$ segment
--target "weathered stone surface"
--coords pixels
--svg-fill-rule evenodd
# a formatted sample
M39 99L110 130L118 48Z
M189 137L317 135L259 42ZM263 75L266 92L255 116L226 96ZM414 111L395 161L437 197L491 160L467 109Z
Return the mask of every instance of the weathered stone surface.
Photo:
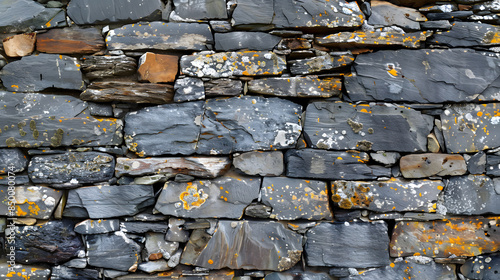
M427 137L433 126L431 119L417 111L406 107L389 104L378 104L370 105L364 104L358 105L342 102L313 102L307 108L304 129L304 133L306 140L312 147L325 149L346 150L351 149L367 151L376 150L405 152L426 151ZM400 140L395 142L395 137Z
M469 173L472 174L482 174L486 172L486 164L487 158L486 154L482 151L477 153L470 157L467 161L467 168Z
M62 191L52 189L52 188L41 186L18 186L14 188L14 194L9 195L9 189L6 187L0 187L0 215L7 216L27 217L41 219L49 219L57 205L63 194ZM14 209L8 210L12 203L15 203ZM9 199L11 195L15 198L13 200Z
M156 272L165 271L172 269L168 264L166 260L162 259L159 260L143 262L139 264L138 269L145 272L150 273Z
M89 80L108 78L116 76L125 76L135 74L137 69L137 63L134 58L123 55L117 56L82 56L81 70Z
M367 182L353 181L332 181L332 199L340 208L349 209L366 209L378 212L403 211L430 212L435 212L437 208L435 204L444 185L442 181L434 180L413 180L409 181L393 178L388 181Z
M87 219L75 225L74 231L78 233L83 235L94 234L99 234L111 232L120 230L120 221L117 219L103 219L95 220Z
M378 151L374 153L370 153L370 158L374 160L376 162L383 164L387 167L394 165L400 158L401 157L399 153L395 152Z
M352 32L341 32L321 37L316 37L314 41L320 45L331 47L369 47L371 48L376 47L399 46L410 48L419 48L421 43L427 39L426 32L402 33L394 31L356 31Z
M166 182L154 208L165 215L169 215L177 217L202 218L226 218L239 219L243 214L244 208L259 196L261 177L246 177L231 173L227 173L226 175L209 181L205 180L184 183L172 182Z
M40 91L49 88L57 88L73 90L82 90L84 87L79 65L76 59L72 57L52 54L38 54L40 55L27 56L18 61L14 61L4 66L0 72L0 77L5 87L10 91Z
M76 26L60 29L54 29L47 31L49 32L39 34L36 39L37 49L39 52L59 54L90 54L95 53L101 50L105 47L105 43L103 37L98 29L94 28L80 28Z
M246 51L242 52L224 52L205 54L198 54L182 56L180 61L181 73L192 76L201 77L217 78L235 76L246 76L279 75L286 69L286 63L284 58L272 52L258 51Z
M494 176L500 176L500 155L495 154L491 154L486 156L486 174Z
M148 24L131 24L109 31L106 40L106 45L109 50L144 50L148 49L159 50L191 50L200 51L212 49L213 37L210 28L208 24L194 23L177 23L155 22L151 22Z
M290 177L322 179L339 180L355 180L376 179L379 177L390 177L391 173L390 168L386 168L379 166L375 166L367 165L369 158L368 154L353 151L343 152L326 151L310 149L303 149L301 150L288 150L285 154L285 160L287 167L286 176Z
M339 53L337 54L317 56L312 58L308 58L289 61L290 67L290 72L295 75L304 75L342 68L353 64L354 58L350 52L348 53Z
M12 149L0 149L0 174L7 174L17 173L23 171L26 167L28 163L28 160L21 150L17 148Z
M252 203L245 208L245 215L251 217L259 218L263 218L265 219L269 218L273 209L269 206L259 203L252 202Z
M430 21L420 22L420 25L421 29L436 29L447 30L452 28L452 27L451 23L447 20L437 20L435 21Z
M64 154L46 155L40 155L32 157L28 169L31 181L35 183L64 184L70 184L75 185L81 183L91 183L107 181L112 178L115 166L115 162L114 157L104 153L96 152L68 152Z
M97 0L71 0L67 8L68 15L77 25L91 24L121 22L129 22L143 20L157 20L161 19L161 12L163 8L163 3L159 0L138 0L134 1L120 0L103 1Z
M500 217L476 217L474 218L451 218L429 222L421 222L405 221L397 223L394 229L389 248L391 257L411 256L415 254L423 256L451 258L471 256L494 252L499 250L500 242L500 231L497 230L500 223Z
M202 228L193 230L188 242L185 246L182 256L179 263L186 264L190 264L196 261L196 260L204 249L208 243L212 236L207 233Z
M444 140L445 138L446 148L449 153L472 152L476 152L500 146L500 138L497 133L500 128L500 115L498 111L500 108L500 104L496 103L488 103L490 104L473 105L475 104L457 105L451 105L441 114L441 118Z
M16 280L24 280L28 279L31 280L48 280L52 270L43 266L33 266L17 264L13 266L9 265L6 261L0 264L0 275L3 279Z
M449 180L443 195L444 200L443 204L446 209L446 213L450 214L463 215L499 214L500 214L500 193L496 193L494 181L487 176L483 175L467 175L469 176L451 177Z
M9 37L3 40L3 48L8 57L21 57L29 55L34 51L35 47L35 43L37 39L36 37L36 33L28 33L24 34L20 34Z
M34 29L43 29L55 27L66 26L65 14L63 10L58 8L46 8L42 5L34 1L28 0L4 0L0 5L0 33L13 33L31 31Z
M312 46L308 39L304 38L282 38L277 47L278 50L306 50L311 48Z
M397 26L402 28L406 31L411 31L420 30L419 21L427 21L426 17L416 10L411 8L399 7L395 5L388 2L382 1L377 1L375 0L370 2L371 4L371 11L372 13L368 20L368 24L376 27L393 26Z
M180 102L200 100L205 100L205 93L204 84L202 80L198 78L186 77L187 78L176 79L175 81L174 88L175 92L174 99L175 102Z
M304 219L313 220L332 219L332 215L330 211L328 195L327 194L329 188L325 182L321 181L315 181L298 179L294 179L283 177L265 177L262 182L261 199L262 203L271 206L273 210L270 217L279 220L289 220Z
M145 246L145 257L149 260L154 261L163 258L168 260L172 256L179 246L179 242L168 242L164 240L165 235L161 233L148 232L145 236L146 237Z
M174 92L172 85L164 84L157 84L143 83L119 81L104 81L102 82L92 82L85 91L81 93L80 97L82 100L98 102L110 102L115 101L137 103L142 103L159 104L172 103Z
M174 6L175 16L185 19L193 20L214 19L227 19L226 0L192 0L188 1L178 0L173 1Z
M422 103L460 102L476 100L476 98L489 101L498 99L500 71L497 71L500 60L496 58L484 56L475 52L455 49L443 50L431 49L411 50L381 51L358 55L353 67L354 76L347 76L345 86L350 99L354 101L369 101L373 100L388 101L402 101ZM452 75L443 75L443 73L455 73Z
M165 232L167 232L168 228L168 224L159 222L137 222L133 221L133 222L126 221L120 223L120 229L122 232L138 234L148 232L163 233L163 237Z
M414 154L403 156L400 160L400 170L404 178L422 178L434 176L454 176L466 174L467 168L464 158L460 155L427 153L425 154Z
M152 185L119 185L115 186L96 186L82 187L70 190L68 194L68 198L63 215L69 217L89 218L93 219L119 217L129 215L134 215L140 212L144 208L154 204L154 194Z
M206 246L196 258L192 262L188 263L181 261L181 263L194 265L212 269L218 269L226 267L233 269L245 269L282 271L290 268L300 260L302 252L302 236L287 229L281 224L273 222L255 221L219 221L217 230Z
M420 261L408 260L391 263L389 266L363 272L358 275L355 275L340 279L344 280L392 280L407 279L422 280L429 279L452 280L458 279L455 273L455 265L451 264L439 264L427 259L424 262Z
M467 260L467 262L460 267L460 271L463 275L469 279L493 280L498 278L498 274L500 270L500 254L495 254L480 256Z
M189 231L183 229L183 225L185 224L185 220L182 219L170 218L168 222L168 226L169 228L165 236L165 240L167 241L176 242L180 242L184 243L188 241L189 239Z
M134 272L137 268L139 261L141 249L141 246L133 240L129 238L121 231L117 231L112 233L104 234L89 235L85 236L87 251L87 258L89 265L93 266L113 269L117 270Z
M248 82L248 91L254 93L285 97L299 97L312 98L321 97L328 98L334 96L341 96L342 82L340 78L329 77L327 78L320 78L309 76L303 77L271 78L256 79Z
M345 223L340 224L330 223L321 223L309 230L306 234L307 241L305 245L306 261L308 266L327 266L360 268L384 266L390 264L388 248L389 240L387 233L387 224L383 222L375 223Z
M0 185L5 186L12 185L11 181L12 182L14 182L14 185L25 185L29 183L29 179L28 175L16 175L15 179L14 180L10 180L9 181L8 176L3 175L5 176L0 176Z
M218 79L211 79L210 81L204 82L205 90L205 96L237 96L243 92L243 85L241 81L232 79L224 78Z
M73 221L65 220L57 221L53 220L38 226L18 226L15 230L15 240L14 245L16 249L15 252L16 262L25 264L36 263L46 263L57 264L68 260L76 256L79 250L83 250L83 245L80 237L73 231L74 225Z
M283 156L282 152L278 151L269 152L256 151L252 152L249 152L236 155L233 155L233 165L239 170L248 175L273 176L277 176L281 175L284 171L284 167Z
M429 13L426 14L427 19L430 20L445 20L464 19L471 18L472 20L476 19L472 16L474 15L473 11L452 11L450 12Z
M245 49L257 51L267 50L271 50L280 42L281 38L277 36L272 35L268 33L260 32L240 32L236 32L220 33L215 33L214 37L215 41L215 49L219 51L231 51Z
M172 55L154 54L156 53L147 52L141 56L139 60L139 69L138 67L139 80L143 82L159 83L174 82L176 75L178 71L178 56Z
M154 107L150 107L134 112L128 114L125 118L124 136L125 142L129 150L136 153L141 156L149 155L153 156L167 154L191 154L195 152L200 131L200 125L203 112L204 102L190 102L188 103L182 103L162 105ZM167 123L165 119L169 120Z
M233 26L244 25L271 25L277 28L313 28L311 27L326 28L356 27L361 25L364 19L363 15L356 3L339 0L335 1L313 0L306 3L287 0L278 0L268 1L250 0L252 1L238 2L235 11L234 9L232 22Z
M331 278L328 273L322 272L282 272L280 273L276 272L272 272L274 273L267 274L264 280L292 280L296 279L313 280L330 280Z
M231 164L230 158L225 157L173 157L163 158L159 157L142 159L138 158L134 159L119 157L117 159L117 163L115 167L115 174L118 178L124 175L139 176L151 174L181 174L205 178L213 178L221 176L224 172L228 170Z
M99 271L95 269L83 269L71 268L63 265L59 265L52 268L51 280L87 280L98 279L99 275Z
M465 47L498 45L500 42L500 30L497 26L473 22L454 22L450 31L438 32L429 39L429 42L433 43L446 45L452 47Z

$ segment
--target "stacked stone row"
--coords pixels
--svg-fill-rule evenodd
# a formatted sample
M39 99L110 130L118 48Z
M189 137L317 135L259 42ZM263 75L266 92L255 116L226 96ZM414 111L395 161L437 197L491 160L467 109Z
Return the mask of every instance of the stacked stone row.
M14 251L16 266L0 263L0 275L7 279L269 279L498 279L500 272L500 152L500 69L497 1L378 1L308 0L237 1L83 0L57 1L10 0L0 3L4 59L0 75L4 89L0 94L0 205L3 257Z

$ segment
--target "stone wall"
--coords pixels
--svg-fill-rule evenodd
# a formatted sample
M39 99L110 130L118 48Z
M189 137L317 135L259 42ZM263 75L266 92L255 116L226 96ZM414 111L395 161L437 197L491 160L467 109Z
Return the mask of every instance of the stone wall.
M88 279L285 280L500 279L500 102L500 68L499 1L471 0L440 2L429 0L354 1L336 0L68 0L56 1L0 0L0 28L2 44L0 107L0 219L2 250L1 279L26 279L79 280Z

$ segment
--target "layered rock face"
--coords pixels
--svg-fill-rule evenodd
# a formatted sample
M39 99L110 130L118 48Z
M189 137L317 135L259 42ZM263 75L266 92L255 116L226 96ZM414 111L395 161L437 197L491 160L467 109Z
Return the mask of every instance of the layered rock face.
M332 0L1 0L0 9L1 56L0 63L0 279L75 280L99 279L272 280L457 280L500 280L500 21L499 1L372 0L360 1Z

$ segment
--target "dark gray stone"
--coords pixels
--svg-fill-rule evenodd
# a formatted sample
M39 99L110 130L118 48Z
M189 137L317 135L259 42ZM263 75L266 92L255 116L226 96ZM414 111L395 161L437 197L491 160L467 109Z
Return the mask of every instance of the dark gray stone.
M173 86L169 84L142 83L126 81L104 81L102 82L92 82L85 91L80 94L80 99L88 101L99 102L122 102L137 103L160 104L171 103L173 99L174 93Z
M153 261L158 259L163 258L168 260L177 250L179 246L179 242L168 242L164 239L165 235L161 233L149 232L145 236L146 240L145 241L145 249L144 254L146 259Z
M154 194L152 185L118 185L116 186L93 186L77 188L69 191L65 209L63 215L69 217L89 218L93 219L117 217L137 214L144 208L154 204Z
M232 31L233 29L230 22L225 20L211 20L209 23L213 31L214 32L219 33L223 33Z
M465 215L500 214L500 194L496 192L494 181L487 176L483 175L469 175L465 176L451 177L446 186L443 196L444 201L443 204L446 209L446 214Z
M94 116L109 117L113 117L113 109L111 105L107 104L103 104L91 102L88 102L88 107L90 114L90 115Z
M248 82L248 91L252 93L285 97L299 97L312 98L321 97L328 98L334 96L341 96L342 83L341 79L332 77L324 78L320 78L309 76L303 77L288 77L270 78L256 79Z
M123 55L117 56L86 56L82 57L81 70L89 80L115 77L116 76L125 76L135 74L137 70L137 62L134 58Z
M167 241L176 242L180 242L184 243L188 241L189 239L189 231L183 229L183 225L185 224L185 220L181 219L174 218L170 218L168 222L168 228L169 228L165 236L165 240Z
M28 163L28 159L26 157L20 149L0 149L0 174L8 174L17 173L23 171L26 167Z
M324 266L347 267L360 268L388 266L390 262L388 249L389 241L387 225L384 221L374 223L344 223L340 224L330 223L321 223L307 232L306 235L307 240L305 245L306 261L308 266Z
M426 17L416 10L411 8L405 7L400 7L385 1L371 1L371 15L368 20L368 24L376 27L393 26L397 26L402 28L406 31L411 31L420 30L419 21L426 21Z
M185 78L177 79L175 81L174 88L175 92L174 99L175 102L180 102L200 100L205 100L205 91L203 82L201 79L189 77Z
M255 96L244 96L226 99L211 99L206 102L204 116L201 125L201 131L196 151L201 154L227 154L235 152L243 152L255 150L268 150L294 147L301 131L300 120L302 106L287 100L276 98L266 98Z
M422 280L429 279L452 280L458 279L455 273L456 268L454 264L440 264L436 263L431 260L426 260L429 262L423 263L418 263L414 261L404 261L395 262L388 266L367 271L359 274L344 278L340 280L394 280L407 279Z
M486 171L486 161L487 157L485 153L482 151L477 153L470 157L470 158L467 162L467 168L469 173L472 174L484 174Z
M226 0L192 0L188 1L178 0L173 0L175 15L184 19L195 20L218 19L227 19Z
M218 79L212 79L208 81L204 82L205 90L205 96L237 96L243 92L243 85L241 81L232 79L224 78Z
M367 31L341 32L322 37L316 37L315 40L319 45L330 47L345 48L361 47L370 48L386 48L389 46L402 46L408 48L419 48L422 42L426 41L428 35L424 32L419 32L401 33L397 31L392 31Z
M14 198L15 208L9 210L9 206L13 207L8 203L12 203L9 197L13 194L9 195L9 188L2 186L0 189L0 215L5 216L12 216L33 218L42 219L49 219L63 195L62 191L43 186L18 186L14 188Z
M306 140L311 147L324 149L345 150L352 149L366 151L375 150L404 152L427 151L427 136L433 127L432 120L418 111L404 107L390 104L358 105L341 102L314 102L309 105L306 111L306 116L304 128L304 133ZM395 142L395 138L401 140Z
M27 175L16 175L15 180L8 180L8 177L6 176L0 176L0 186L5 186L13 184L10 182L14 182L15 185L25 185L29 183L29 176Z
M74 231L80 234L84 235L95 234L99 234L111 232L120 230L120 221L117 219L103 219L95 220L87 219L75 225Z
M71 0L67 8L68 15L77 25L92 24L101 24L119 22L132 22L142 20L146 21L159 20L161 19L161 12L163 8L163 3L159 0L138 0L134 1L120 0L101 1L99 0Z
M287 168L286 176L290 177L323 179L336 180L357 180L376 179L379 177L391 177L391 169L378 166L367 165L369 158L368 154L361 152L361 153L352 151L344 152L327 151L311 149L303 149L301 150L288 150L285 154L285 160Z
M180 263L185 264L190 264L196 261L196 260L204 249L208 243L212 236L206 233L204 229L197 229L193 230L189 240L185 247L180 260Z
M3 261L0 265L0 277L4 279L15 280L27 280L25 279L34 280L48 280L51 273L51 269L44 266L34 266L18 264L12 266L7 263L7 261Z
M473 15L473 11L453 11L451 12L431 13L427 13L426 15L427 19L431 21L440 20L447 20L462 19L466 19L472 16Z
M329 55L325 55L302 59L289 61L290 67L290 72L295 75L304 75L321 72L339 69L339 68L343 68L352 64L354 60L354 56L349 52L345 53L341 53Z
M264 177L262 184L261 195L260 195L262 203L272 207L272 212L270 217L279 220L291 220L302 219L313 220L332 219L332 215L330 209L328 196L329 188L325 182L321 181L294 179L283 177Z
M284 167L283 156L282 152L278 151L268 152L254 151L256 152L249 152L236 155L233 155L233 165L239 170L244 173L248 175L273 176L280 176L284 171Z
M73 268L67 267L63 265L52 267L51 280L91 280L98 279L99 275L99 271L95 269L83 269Z
M78 62L75 58L61 55L40 53L41 54L22 57L20 61L14 61L4 66L0 72L0 77L7 90L15 92L20 91L39 91L50 88L56 88L72 90L82 90L85 86Z
M116 231L116 232L104 234L89 235L85 236L87 251L87 258L89 265L97 267L108 268L123 271L135 271L139 262L141 249L140 245L128 237L121 231Z
M440 44L452 47L463 47L486 46L498 45L498 38L500 30L497 26L473 22L455 22L450 31L439 32L435 33L428 41L435 44Z
M258 32L230 32L226 33L215 33L214 40L215 38L215 49L219 51L231 51L245 49L253 50L258 51L267 50L271 50L278 44L281 39L280 37L272 35L268 33Z
M74 185L84 183L91 183L107 181L113 177L115 165L114 157L104 153L96 152L68 152L64 154L46 155L40 155L32 157L28 169L31 181L35 183L64 184Z
M4 0L0 5L0 33L8 33L27 32L40 29L44 29L56 27L62 27L67 25L64 10L57 8L46 8L42 5L32 0Z
M245 208L245 215L251 217L259 218L263 218L265 219L269 218L272 212L273 208L269 206L262 204L253 202Z
M210 28L208 24L192 23L169 23L156 21L148 24L131 24L109 31L106 40L108 50L152 50L194 50L199 51L212 49L213 37Z
M428 29L438 29L447 30L452 28L452 24L447 20L438 20L434 21L430 21L420 22L420 25L421 29L425 30Z
M281 224L273 222L255 221L219 221L216 232L198 256L188 263L181 261L181 263L194 265L211 269L219 269L226 267L233 269L262 270L282 271L290 268L300 260L302 252L302 236L287 229Z
M490 175L491 176L500 176L500 155L492 154L486 156L486 174Z
M460 271L463 275L469 279L493 280L497 279L500 272L500 256L497 252L497 254L491 254L480 256L467 260L465 264L460 267Z
M272 272L274 273L267 274L264 280L293 280L297 279L308 280L331 280L331 277L327 274L329 273L321 272L283 272L279 273L277 272Z
M130 222L126 221L120 223L120 230L123 232L137 234L149 232L162 233L166 233L168 229L169 228L167 223L154 222Z

